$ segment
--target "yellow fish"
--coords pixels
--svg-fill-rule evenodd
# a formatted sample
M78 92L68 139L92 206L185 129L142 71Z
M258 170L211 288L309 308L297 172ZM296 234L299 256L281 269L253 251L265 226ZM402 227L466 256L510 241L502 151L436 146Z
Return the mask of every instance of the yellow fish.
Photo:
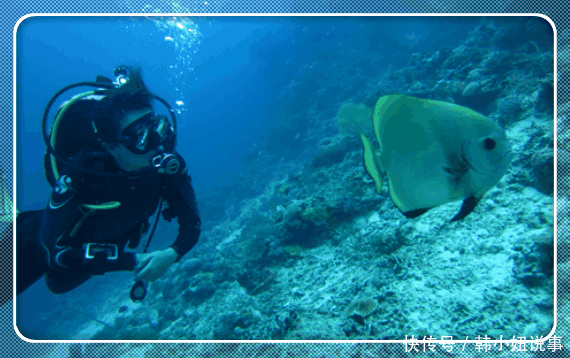
M483 115L463 106L434 100L420 99L403 95L387 95L378 99L373 112L373 127L376 138L380 146L380 151L376 151L369 140L361 133L361 137L364 147L364 166L375 182L377 192L381 192L384 175L388 177L390 195L394 203L405 216L409 218L420 216L433 207L459 199L464 199L462 207L451 221L462 220L471 212L484 194L499 182L508 169L512 158L511 147L504 130L494 122Z

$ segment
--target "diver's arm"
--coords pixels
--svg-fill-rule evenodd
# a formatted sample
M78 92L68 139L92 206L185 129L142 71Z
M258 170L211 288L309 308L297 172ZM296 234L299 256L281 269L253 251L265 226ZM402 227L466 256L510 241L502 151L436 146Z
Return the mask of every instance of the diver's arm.
M167 193L169 193L166 198L169 205L173 207L177 213L179 226L179 233L175 241L170 247L176 251L178 255L176 262L180 260L186 253L192 249L197 242L201 231L201 223L194 191L192 187L190 175L184 174L180 174L178 180L173 183L174 188L168 188Z

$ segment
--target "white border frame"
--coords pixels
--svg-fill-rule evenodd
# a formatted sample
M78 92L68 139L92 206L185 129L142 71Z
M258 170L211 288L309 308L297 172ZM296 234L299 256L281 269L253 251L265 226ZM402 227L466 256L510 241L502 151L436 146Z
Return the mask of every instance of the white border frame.
M63 13L41 14L37 13L23 16L16 23L13 33L13 151L14 158L13 167L14 226L13 235L13 324L16 334L23 340L30 343L288 343L292 344L301 343L389 343L411 344L412 340L33 340L22 335L16 325L16 194L16 126L17 111L16 102L16 36L19 25L25 20L32 17L152 17L185 16L214 17L238 16L245 17L297 17L352 16L427 17L486 17L539 17L545 20L551 25L554 36L554 113L553 118L554 124L554 212L554 323L551 332L545 337L541 339L529 340L508 339L502 340L444 340L440 339L427 341L419 340L412 342L420 344L434 344L451 345L471 343L488 344L500 343L507 344L518 343L516 344L544 343L554 335L557 324L557 184L557 64L557 32L555 24L548 16L540 14L526 14L522 13L510 14L475 13L439 14L435 13L429 14L408 13L388 14L350 13L328 14L314 13L302 14L290 13L278 14L266 13L262 14L252 13L219 14L215 13L135 13L131 14L123 13L111 13L107 14L93 13Z

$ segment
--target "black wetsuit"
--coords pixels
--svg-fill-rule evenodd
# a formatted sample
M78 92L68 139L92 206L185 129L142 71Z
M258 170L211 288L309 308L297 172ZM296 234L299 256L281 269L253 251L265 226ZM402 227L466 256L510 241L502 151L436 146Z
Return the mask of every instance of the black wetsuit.
M126 251L124 247L134 248L138 246L142 235L149 226L148 219L156 211L160 198L164 199L167 208L162 213L167 220L178 216L179 229L178 235L171 247L178 253L177 261L195 245L200 233L200 220L193 188L184 162L180 156L181 166L176 174L159 174L156 170L134 177L114 177L94 175L66 167L62 169L59 177L66 175L71 179L67 190L61 194L53 189L46 208L38 211L23 212L18 215L16 224L16 258L17 294L21 293L45 274L48 288L55 293L63 293L73 289L93 276L112 271L132 271L136 265L135 253ZM121 173L113 158L105 151L89 150L76 155L72 162L84 168L111 173ZM86 258L86 247L88 243L116 244L118 248L118 258L113 260L106 257ZM47 176L52 186L57 187L54 176L48 172Z

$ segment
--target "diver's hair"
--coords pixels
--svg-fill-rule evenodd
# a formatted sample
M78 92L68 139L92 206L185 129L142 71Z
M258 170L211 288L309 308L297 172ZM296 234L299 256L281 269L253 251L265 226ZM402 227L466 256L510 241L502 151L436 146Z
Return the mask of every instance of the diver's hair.
M142 79L140 67L125 67L128 72L129 81L117 88L101 90L102 96L87 96L66 106L59 123L57 150L58 154L66 158L72 157L88 143L94 143L98 146L101 140L110 143L115 143L120 136L121 127L120 123L126 112L144 108L150 108L152 95L148 90Z
M109 99L111 102L111 107L116 110L129 111L146 107L150 107L151 95L142 79L141 68L137 66L135 67L130 67L130 70L128 74L129 81L115 90L109 95Z
M99 104L102 113L95 118L94 121L99 131L100 136L108 141L119 137L120 133L121 122L127 112L144 108L151 108L151 101L152 95L148 90L142 78L140 67L128 67L128 82L115 89L110 90L105 92L105 97Z

